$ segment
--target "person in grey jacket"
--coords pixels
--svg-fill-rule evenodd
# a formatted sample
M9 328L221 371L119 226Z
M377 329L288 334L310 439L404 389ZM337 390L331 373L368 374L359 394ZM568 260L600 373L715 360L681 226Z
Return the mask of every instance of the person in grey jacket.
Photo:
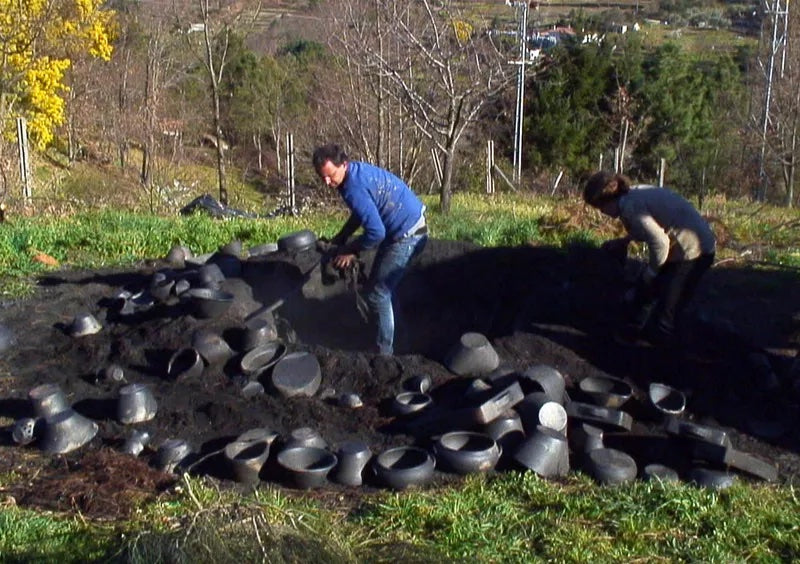
M701 278L712 265L715 257L715 237L709 225L689 201L669 189L650 185L631 185L631 181L624 175L601 171L592 175L585 186L583 194L584 201L607 216L620 219L627 233L625 237L604 243L603 248L613 254L624 256L631 241L644 242L648 247L648 260L634 291L626 295L626 300L631 306L630 318L620 337L629 342L641 336L656 344L668 343L673 339L680 314L692 297Z

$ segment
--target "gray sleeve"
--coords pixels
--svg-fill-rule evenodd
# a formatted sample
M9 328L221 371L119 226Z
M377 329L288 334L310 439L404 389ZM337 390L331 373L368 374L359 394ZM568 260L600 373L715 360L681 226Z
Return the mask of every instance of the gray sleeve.
M633 239L647 244L649 258L648 263L653 272L657 272L666 261L669 254L670 246L670 240L668 235L649 213L642 210L632 209L626 215L623 219L626 228Z

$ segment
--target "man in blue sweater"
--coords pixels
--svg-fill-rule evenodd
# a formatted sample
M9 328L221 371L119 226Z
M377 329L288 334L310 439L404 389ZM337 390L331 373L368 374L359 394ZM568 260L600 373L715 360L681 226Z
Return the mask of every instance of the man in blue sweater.
M410 260L422 251L427 241L427 228L424 214L425 206L407 185L399 178L386 170L370 164L349 160L345 152L337 145L325 145L315 149L312 159L315 170L327 186L337 189L351 213L347 221L330 242L338 247L332 265L343 270L353 266L359 252L370 249L377 249L368 283L367 301L377 327L377 353L392 356L394 339L394 316L392 304L392 294L402 278ZM362 234L353 240L349 240L359 227L363 228Z

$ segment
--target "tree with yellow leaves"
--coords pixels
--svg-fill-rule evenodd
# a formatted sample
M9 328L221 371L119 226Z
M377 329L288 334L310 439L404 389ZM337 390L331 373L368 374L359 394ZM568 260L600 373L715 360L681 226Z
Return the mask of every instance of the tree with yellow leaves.
M28 122L28 130L32 143L40 151L52 141L54 128L64 122L65 106L64 96L68 89L64 79L74 53L87 53L91 56L106 60L111 58L114 11L104 9L105 0L0 0L0 121L3 134L8 137L14 135L14 117L25 117Z

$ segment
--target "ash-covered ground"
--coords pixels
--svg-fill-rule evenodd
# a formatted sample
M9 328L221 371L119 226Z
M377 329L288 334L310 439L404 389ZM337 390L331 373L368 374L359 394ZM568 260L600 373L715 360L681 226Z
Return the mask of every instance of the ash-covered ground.
M325 269L311 268L320 257L315 248L292 256L281 252L241 259L235 275L226 277L220 287L235 294L234 305L220 317L206 319L195 316L183 300L123 316L114 297L124 290L135 292L148 287L159 272L172 279L192 279L196 264L181 268L156 260L127 270L57 271L41 278L34 297L2 304L0 322L15 342L0 354L0 423L8 426L0 444L0 471L37 477L11 488L19 504L115 512L97 498L112 483L117 490L134 487L144 495L157 492L170 478L152 468L157 447L168 438L184 439L194 447L196 464L189 471L230 482L231 474L218 451L242 432L265 426L283 437L300 426L316 429L333 449L346 440L363 440L376 454L392 446L430 443L430 437L411 432L391 410L391 401L410 376L429 375L435 404L451 401L472 382L447 370L445 358L464 332L480 332L492 342L504 370L522 370L538 363L552 366L564 375L571 400L584 401L575 385L589 375L614 375L634 385L634 396L622 407L635 418L631 436L664 435L659 422L648 417L646 391L650 382L665 382L687 393L686 419L727 429L735 447L776 465L780 482L798 483L800 476L799 389L800 365L797 361L800 273L793 271L716 267L706 276L691 312L681 347L621 346L611 339L626 275L598 249L576 246L564 250L544 247L483 248L462 242L431 239L398 291L396 355L386 358L368 353L373 335L356 308L356 296L345 280L328 278ZM278 334L288 351L308 351L317 357L323 378L314 397L284 398L267 385L265 393L245 398L239 381L242 337L246 318L281 297L285 303L273 313ZM10 439L13 422L33 415L28 391L42 383L57 383L75 410L99 423L99 433L90 443L66 455L44 455L35 443L21 447ZM206 366L199 377L176 380L166 373L169 360L176 351L190 346L193 334L201 328L222 336L235 353L227 361ZM147 383L159 403L154 420L126 426L117 421L118 389L127 383ZM134 429L147 430L153 439L137 459L117 452ZM96 335L70 336L71 322L84 311L93 314L104 327ZM337 401L343 393L357 393L364 406L352 409ZM110 364L122 367L125 381L120 383L101 374ZM282 483L277 471L266 478ZM354 489L330 484L345 494ZM442 480L459 478L438 472Z

